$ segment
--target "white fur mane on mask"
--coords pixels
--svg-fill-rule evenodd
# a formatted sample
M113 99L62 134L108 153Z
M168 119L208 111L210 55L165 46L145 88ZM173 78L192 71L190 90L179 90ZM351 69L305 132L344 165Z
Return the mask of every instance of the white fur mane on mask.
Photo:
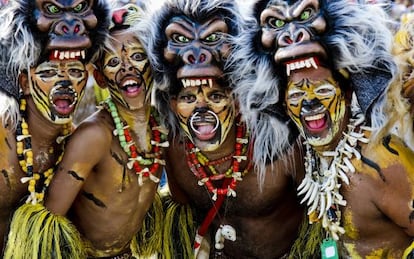
M248 25L237 41L238 45L232 57L232 64L237 67L232 75L232 79L236 94L239 99L241 112L245 117L251 129L255 142L254 159L260 168L259 173L265 171L266 161L271 161L283 155L294 142L290 133L289 120L282 114L278 113L272 114L272 107L283 108L283 88L282 81L284 70L276 70L271 56L261 49L259 36L261 29L257 20L257 7L265 1L255 1L250 8L251 12L247 12L245 19ZM370 5L360 5L350 4L348 0L338 0L334 1L319 1L325 3L320 5L324 10L325 17L328 21L328 31L320 37L326 47L336 69L344 69L351 73L363 73L372 69L393 75L396 69L391 53L392 33L389 28L391 21L381 7ZM372 104L371 110L379 114L371 118L376 125L381 123L383 119L382 110L382 97L378 97L378 102Z
M176 72L175 68L171 68L171 65L166 62L163 56L164 47L167 41L164 30L166 25L172 16L183 15L195 20L203 21L213 13L223 14L223 12L229 26L230 43L235 39L231 36L234 36L240 31L241 19L238 8L234 0L165 0L162 5L154 10L148 10L143 27L148 32L140 36L144 46L147 46L150 62L154 70L154 78L155 102L163 121L172 134L177 134L179 131L179 125L176 117L170 107L169 99L173 90L177 93L177 87L181 87L181 83L176 78Z

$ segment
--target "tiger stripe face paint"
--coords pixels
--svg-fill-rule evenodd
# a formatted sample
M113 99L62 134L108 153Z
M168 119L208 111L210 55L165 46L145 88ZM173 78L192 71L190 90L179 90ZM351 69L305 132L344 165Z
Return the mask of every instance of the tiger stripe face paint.
M30 81L29 79L30 92L37 108L42 114L46 118L50 121L57 124L65 124L72 121L75 109L79 101L82 96L87 82L88 74L84 64L80 61L76 60L52 60L41 63L36 67L30 69Z
M289 78L288 86L285 98L289 115L297 125L303 135L312 146L323 146L327 145L333 141L339 132L346 109L345 100L342 95L342 92L337 82L334 80L330 70L321 67L317 69L305 69L294 72Z
M212 86L196 86L183 88L178 95L173 105L176 104L176 109L181 127L193 143L202 151L209 151L216 150L224 141L235 120L235 110L233 98L230 92L216 85Z
M118 103L131 110L142 108L150 100L151 88L153 81L152 73L148 59L143 47L138 40L129 33L113 34L113 51L108 51L104 58L103 71L108 83L112 98Z

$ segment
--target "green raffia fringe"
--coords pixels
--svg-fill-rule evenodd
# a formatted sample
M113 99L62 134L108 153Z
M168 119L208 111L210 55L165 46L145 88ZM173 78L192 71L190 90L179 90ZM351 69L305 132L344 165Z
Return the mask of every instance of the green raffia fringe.
M4 259L42 259L46 258L63 259L82 259L86 258L79 232L75 228L70 221L63 216L55 215L50 212L41 204L24 204L15 211L11 224L8 239L5 250Z
M185 205L174 202L169 195L168 197L163 197L163 201L166 213L163 234L164 238L163 243L163 247L162 258L169 259L173 259L177 258L184 259L193 259L194 257L193 244L195 236L196 230L197 229L194 223L192 211L190 205Z
M164 214L160 195L157 193L151 206L144 220L143 225L141 229L132 241L131 246L131 250L135 257L140 258L144 257L145 258L155 254L160 254L162 247L162 234L163 228Z
M323 230L321 222L317 222L310 224L308 220L308 216L305 214L304 218L299 230L299 234L290 251L289 259L320 259L321 257L320 250L320 246L325 236L324 230Z

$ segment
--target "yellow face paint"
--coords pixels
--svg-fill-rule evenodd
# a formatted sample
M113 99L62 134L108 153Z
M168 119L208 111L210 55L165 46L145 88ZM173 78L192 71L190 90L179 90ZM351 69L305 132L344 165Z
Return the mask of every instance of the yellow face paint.
M148 58L140 42L130 33L117 33L112 35L114 38L112 50L105 55L103 67L103 71L108 83L112 98L117 102L129 109L138 109L143 107L150 99L151 89L153 81L153 77Z
M31 95L37 108L42 114L47 119L54 123L61 124L65 124L72 121L75 108L83 94L87 82L88 74L84 64L77 60L54 60L44 62L35 67L30 69L30 78L29 82Z
M224 90L220 87L216 85L214 86L196 86L183 88L177 97L176 104L176 109L179 119L181 128L195 145L203 151L209 151L217 149L224 141L234 122L235 116L235 110L233 98L229 91Z
M342 120L346 110L345 99L343 98L341 90L338 84L332 77L331 71L322 67L317 69L304 69L293 73L289 80L285 98L289 115L297 125L301 132L312 146L323 146L332 142L339 132Z

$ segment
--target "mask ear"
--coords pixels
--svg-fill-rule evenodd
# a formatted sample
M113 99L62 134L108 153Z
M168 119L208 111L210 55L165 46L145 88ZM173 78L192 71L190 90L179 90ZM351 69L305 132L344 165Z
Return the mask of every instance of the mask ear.
M27 71L23 71L19 73L18 81L19 79L19 84L22 90L24 95L30 95L29 77Z
M95 79L95 80L99 87L104 88L106 88L107 87L105 78L104 77L104 76L99 70L95 69L93 71L93 75Z

